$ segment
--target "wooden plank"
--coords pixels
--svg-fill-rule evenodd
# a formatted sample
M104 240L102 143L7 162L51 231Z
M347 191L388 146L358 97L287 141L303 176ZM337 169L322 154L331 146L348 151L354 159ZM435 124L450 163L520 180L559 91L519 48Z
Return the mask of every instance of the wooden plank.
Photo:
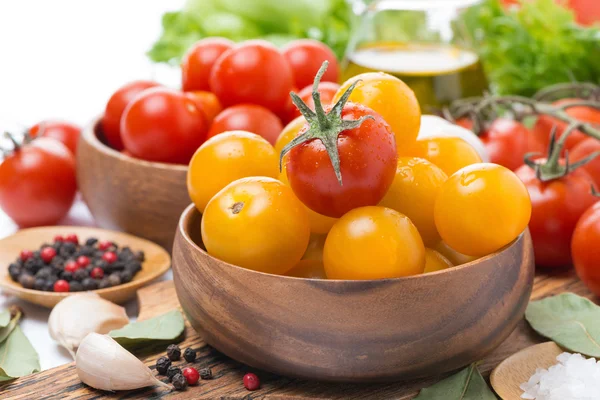
M183 392L172 392L162 389L143 389L128 392L108 393L88 388L79 381L73 363L19 379L0 387L0 398L20 400L41 399L163 399L259 399L282 400L311 399L387 399L408 400L414 398L421 388L435 383L441 377L436 377L414 381L379 384L339 384L314 382L282 377L258 371L262 384L261 390L249 392L243 387L242 378L249 368L230 359L206 345L190 326L186 324L186 339L180 344L182 348L191 347L198 351L198 360L194 363L197 368L212 367L214 380L202 381L200 386L190 388ZM140 306L140 319L146 319L179 307L173 285L172 281L155 284L137 292ZM505 342L481 362L480 369L485 376L504 359L525 347L544 341L523 321ZM567 291L573 292L597 301L571 271L557 275L538 275L535 280L532 298L537 299ZM166 344L156 344L133 352L153 369L157 358L164 355Z

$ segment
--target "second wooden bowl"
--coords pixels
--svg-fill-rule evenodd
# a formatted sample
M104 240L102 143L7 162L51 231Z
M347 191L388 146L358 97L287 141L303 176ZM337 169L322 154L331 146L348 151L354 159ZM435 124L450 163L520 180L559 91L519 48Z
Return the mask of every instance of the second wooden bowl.
M127 156L105 145L99 118L83 131L78 147L77 162L78 185L84 199L99 227L127 232L150 240L170 250L172 246L176 228L181 213L190 202L186 184L187 166L144 161Z
M522 318L532 290L534 271L532 244L528 231L503 250L470 263L435 273L405 278L362 281L318 280L296 278L266 274L230 265L211 256L201 247L200 226L201 215L190 205L183 214L177 232L173 254L174 281L180 303L193 327L203 336L206 342L227 355L246 364L286 376L333 381L385 381L427 376L447 372L480 360L506 339Z

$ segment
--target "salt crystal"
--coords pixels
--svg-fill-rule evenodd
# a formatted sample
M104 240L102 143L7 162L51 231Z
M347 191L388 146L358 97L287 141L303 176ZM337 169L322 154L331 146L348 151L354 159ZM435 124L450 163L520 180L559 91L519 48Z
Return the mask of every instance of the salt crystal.
M522 399L534 400L600 400L600 359L597 363L594 358L585 359L581 354L573 354L564 352L557 357L558 364L551 366L548 370L538 368L534 374L530 377L529 381L520 385L520 387L524 392L521 396Z

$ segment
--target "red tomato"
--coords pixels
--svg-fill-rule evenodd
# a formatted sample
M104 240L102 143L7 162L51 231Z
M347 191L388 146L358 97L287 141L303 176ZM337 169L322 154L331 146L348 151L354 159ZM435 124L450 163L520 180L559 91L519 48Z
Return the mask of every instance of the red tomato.
M134 99L127 107L124 112L121 125L122 138L126 150L133 156L144 160L170 163L187 164L196 150L205 140L208 126L204 114L198 109L193 101L183 93L165 88L154 88L146 91Z
M565 267L571 264L570 242L576 223L586 209L592 205L596 200L590 192L590 188L593 181L589 174L582 169L578 169L571 172L566 176L552 181L542 182L535 177L535 172L529 167L524 165L515 171L515 172L527 187L532 203L532 212L529 227L533 241L536 264L543 267Z
M533 128L532 133L542 145L544 148L548 148L550 134L553 126L556 126L556 135L557 139L563 134L568 124L547 115L540 115ZM587 122L600 125L600 111L590 107L579 106L566 109L566 113L572 117L577 119L583 122ZM584 140L587 136L578 130L574 130L569 136L566 141L565 149L570 150L580 142ZM567 99L556 100L553 104L558 106L581 101L580 99Z
M576 145L569 154L571 162L576 162L596 152L600 152L600 140L595 138L589 137ZM594 179L597 188L600 188L600 155L593 159L593 160L581 167Z
M211 91L215 93L225 107L243 103L257 104L265 107L277 114L284 111L288 100L289 94L293 86L293 77L291 68L286 60L276 47L266 41L258 40L252 40L243 43L223 53L216 62L213 67L209 81Z
M517 121L505 118L498 118L489 127L480 137L484 144L489 154L491 162L501 165L512 170L514 170L524 164L524 157L528 151L528 141L529 131L524 125Z
M67 214L73 203L77 189L74 156L66 146L57 140L50 138L43 137L35 139L29 144L25 144L6 157L0 165L0 208L21 227L48 225L55 224Z
M207 119L207 123L211 124L215 118L223 109L217 97L213 93L204 91L194 91L186 93L186 95L193 100L196 105L203 113Z
M354 208L378 204L386 193L393 181L396 169L397 159L394 135L390 127L378 113L364 106L354 103L347 103L342 110L342 119L356 120L369 114L375 119L367 119L357 128L342 131L337 138L342 184L338 182L332 163L322 141L317 139L310 140L291 149L288 154L287 173L290 184L296 195L304 204L317 213L331 217L340 217ZM299 133L300 136L307 131L310 126L306 125Z
M50 121L43 121L30 128L29 133L32 138L39 136L53 138L61 142L75 155L80 134L80 127L67 122L48 120Z
M274 145L279 135L283 129L283 125L278 117L266 108L256 105L246 104L231 107L226 109L217 116L213 122L208 133L208 139L222 132L240 130L258 134Z
M574 231L571 244L571 248L574 266L579 277L596 296L600 296L600 202L597 202L582 215L577 224Z
M225 38L215 37L217 38L206 38L199 41L189 48L183 57L181 64L182 80L182 89L185 91L209 91L209 79L212 68L217 59L226 51L234 47L235 43Z
M321 82L318 86L318 91L320 94L322 104L326 105L330 104L341 85L331 82ZM313 85L305 86L299 93L298 91L298 96L308 105L310 109L314 110L315 108L314 101L312 97L312 93ZM289 114L289 120L295 119L297 117L301 116L301 114L297 107L291 102L291 106Z
M314 78L324 61L329 61L329 65L327 70L323 76L321 81L338 82L340 73L340 67L336 57L332 50L326 45L321 42L310 39L302 39L293 41L283 48L283 54L291 66L293 73L296 87L303 88L313 83Z
M124 148L121 136L121 118L126 107L138 94L147 89L153 87L160 86L158 83L150 81L133 81L119 88L110 98L106 106L105 113L102 119L102 130L108 144L113 148L120 151Z
M574 11L577 22L583 25L592 25L600 21L600 3L596 0L569 0L568 3L570 8Z
M456 125L463 127L470 130L473 130L473 121L470 119L466 117L464 117L457 119L455 122Z

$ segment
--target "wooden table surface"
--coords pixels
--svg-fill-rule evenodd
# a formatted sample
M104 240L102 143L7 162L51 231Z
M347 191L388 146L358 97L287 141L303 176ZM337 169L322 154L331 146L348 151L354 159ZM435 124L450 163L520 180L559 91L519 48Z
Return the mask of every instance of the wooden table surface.
M53 399L257 399L276 399L280 400L303 399L389 399L407 400L414 398L420 389L436 382L440 377L404 382L369 384L340 384L324 383L287 378L264 372L256 371L229 358L208 346L190 326L186 324L186 339L179 345L184 349L190 346L198 351L198 358L194 364L197 368L212 367L214 380L202 380L200 386L190 387L185 391L180 392L149 388L126 392L109 393L91 389L80 382L72 363L19 379L0 387L0 399L38 400ZM147 319L179 307L172 280L152 285L139 291L140 319ZM479 368L486 378L492 369L504 359L525 347L545 341L532 330L523 320L507 340L480 363ZM532 300L568 291L590 298L598 302L572 272L552 276L540 274L536 276ZM166 344L155 344L133 352L153 369L158 357L164 355ZM242 377L247 371L257 372L261 380L261 389L253 392L246 391L242 383Z

